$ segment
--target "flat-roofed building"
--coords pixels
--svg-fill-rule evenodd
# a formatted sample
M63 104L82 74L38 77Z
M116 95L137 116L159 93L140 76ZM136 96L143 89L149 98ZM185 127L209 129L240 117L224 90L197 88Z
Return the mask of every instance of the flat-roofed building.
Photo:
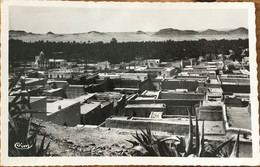
M94 99L100 102L101 102L101 106L102 114L104 118L104 119L111 116L112 115L123 115L124 111L124 108L126 104L126 96L123 94L116 92L97 92L93 98Z
M170 76L177 75L178 71L177 69L173 68L165 68L165 69L161 71L161 75L165 77L168 76Z
M66 89L69 85L67 81L59 81L55 80L57 81L52 80L48 80L46 85L44 87L45 90L49 90L53 88L61 88Z
M149 118L153 118L162 119L163 112L151 112L150 116L149 117Z
M122 79L137 80L143 81L147 79L148 79L148 74L146 73L119 73L119 75L120 75Z
M111 69L111 67L110 62L106 61L102 62L98 62L96 65L97 69L102 70Z
M48 78L51 79L69 79L77 77L79 75L84 74L84 71L69 69L51 69L53 70L48 70Z
M94 98L92 97L96 94L94 93L89 93L75 98L72 100L75 100L80 102L80 104L87 103L89 99Z
M157 99L159 97L160 91L157 91L145 90L142 94L137 97L138 98L144 98Z
M205 99L205 95L203 93L199 93L192 91L188 91L185 89L178 89L176 90L163 90L161 91L159 97L157 98L162 99L181 99L185 100L194 99L203 100Z
M223 119L223 110L222 106L203 106L199 107L198 111L197 115L198 113L198 118L199 120L212 121L222 121Z
M238 83L226 82L222 82L221 87L222 88L224 92L242 93L250 93L250 83Z
M67 97L65 93L64 89L60 88L55 88L57 89L52 89L44 91L44 93L43 94L49 98L52 98L50 99L55 98L53 99L58 98L66 98Z
M162 83L162 89L170 90L181 89L187 89L189 91L195 91L199 85L198 81L186 79L187 80L173 79L169 79L167 80L163 80Z
M72 99L79 97L86 94L85 91L85 85L69 85L65 90L65 91L67 98Z
M132 98L126 103L131 104L154 104L161 103L166 104L166 112L163 113L166 115L188 115L188 110L191 111L192 115L195 115L195 110L205 99L205 94L203 93L193 92L185 90L163 90L156 92L159 94L156 96L146 97L142 95L134 98Z
M31 110L32 108L34 112L40 112L38 113L32 113L32 117L38 118L39 119L46 120L47 116L46 118L47 111L46 106L46 102L47 98L43 96L30 96L30 100L29 101L31 106ZM11 102L15 97L16 96L9 96L9 102Z
M74 100L64 99L62 100L58 100L54 102L50 103L47 103L47 120L59 125L70 126L75 126L80 123L80 102Z
M250 82L250 78L238 77L240 76L236 77L230 77L227 75L225 76L221 76L220 78L221 82L237 83L245 83L249 84Z
M216 87L218 88L206 88L208 89L207 94L207 96L206 94L208 100L211 101L222 101L223 99L223 91L221 87L220 88Z
M134 129L139 130L140 128L143 129L149 128L150 130L155 131L169 132L169 133L181 135L190 133L189 132L189 118L185 117L165 118L161 119L155 118L147 118L133 117L129 119L129 117L114 117L106 119L105 126L108 127L115 128ZM225 128L223 124L223 121L204 121L204 134L208 136L213 136L211 135L218 136L225 135ZM203 126L202 125L202 121L199 121L199 127ZM195 119L193 119L193 125L195 128Z
M81 108L80 115L81 120L80 123L86 125L86 124L91 125L97 125L101 124L104 120L103 116L102 115L101 108L101 104L100 102L96 102L92 101L90 102L84 103L79 107Z
M159 95L158 100L163 101L165 101L167 105L166 115L188 115L188 111L191 111L191 115L195 115L196 106L200 106L199 105L205 98L205 94L203 93L194 92L185 90L180 90L176 89L178 90L162 90Z
M158 66L160 63L160 59L145 59L147 60L143 60L142 65L145 66L149 67L150 68L154 67L158 67Z
M228 105L226 109L228 121L230 127L241 129L246 129L251 130L251 113L250 115L248 107L228 107Z
M226 106L235 107L247 107L249 104L250 98L250 94L246 93L231 93L233 94L228 94L224 95L224 102Z
M103 79L107 78L114 79L119 79L120 77L119 73L98 73L98 75L99 79Z
M59 68L63 67L67 65L67 61L64 59L50 59L48 60L49 62L49 67L52 68Z
M114 88L115 93L116 92L119 92L123 94L134 94L139 93L139 88Z
M166 105L164 104L160 104L156 103L158 104L127 104L125 108L125 116L142 117L149 117L152 111L153 112L158 111L165 112L166 110Z
M148 74L146 73L99 73L98 75L100 79L103 79L109 77L111 79L118 79L133 80L138 80L143 81L147 79L148 79Z

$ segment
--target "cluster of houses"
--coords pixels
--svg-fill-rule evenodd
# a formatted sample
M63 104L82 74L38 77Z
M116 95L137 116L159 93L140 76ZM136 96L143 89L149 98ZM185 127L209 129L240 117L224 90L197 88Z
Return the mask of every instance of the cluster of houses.
M209 140L218 141L222 141L236 134L240 129L241 133L240 146L241 156L252 156L251 121L250 98L250 81L248 57L243 57L242 61L232 61L227 58L218 58L213 61L199 60L193 59L176 61L162 62L158 59L136 60L128 63L112 64L107 61L94 64L79 64L67 61L63 59L45 59L42 52L36 58L31 67L26 68L25 75L22 79L25 84L25 89L30 95L30 99L31 107L41 113L34 113L33 117L41 119L65 126L91 126L115 128L132 129L149 128L153 131L162 131L180 135L188 134L189 130L189 120L188 113L191 113L195 126L195 115L197 115L200 126L204 120L205 126L205 135ZM8 97L11 101L22 86L18 83L16 90ZM10 73L10 82L13 80L12 73Z

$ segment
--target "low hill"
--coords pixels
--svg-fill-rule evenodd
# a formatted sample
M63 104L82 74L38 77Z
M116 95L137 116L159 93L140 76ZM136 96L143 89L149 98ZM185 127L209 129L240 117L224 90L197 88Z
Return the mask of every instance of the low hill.
M56 35L52 32L48 32L47 35Z
M143 31L139 30L135 33L138 34L148 34Z
M229 33L225 31L220 31L211 29L207 29L207 30L200 32L200 35L228 35Z
M106 34L101 32L95 31L89 31L88 34L97 35L104 35Z
M181 35L195 35L199 33L197 31L189 30L181 30L170 28L165 28L167 29L162 29L154 33L154 35L159 36L166 36Z
M192 30L181 30L177 29L169 28L162 29L156 32L145 32L140 30L136 32L104 32L92 31L81 33L62 34L58 34L51 32L46 33L48 34L38 34L24 31L20 30L16 31L17 30L9 30L9 39L16 39L21 40L25 42L34 42L42 40L44 41L65 42L83 42L92 43L101 41L105 43L109 43L113 37L119 42L131 42L154 41L160 41L173 40L175 41L194 40L204 39L209 40L232 39L240 39L238 38L244 39L248 38L248 29L241 27L236 29L225 31L221 31L212 29L208 29L200 32Z
M229 34L235 35L239 34L239 35L243 34L244 35L248 35L248 29L244 28L245 27L242 27L232 30L229 31Z

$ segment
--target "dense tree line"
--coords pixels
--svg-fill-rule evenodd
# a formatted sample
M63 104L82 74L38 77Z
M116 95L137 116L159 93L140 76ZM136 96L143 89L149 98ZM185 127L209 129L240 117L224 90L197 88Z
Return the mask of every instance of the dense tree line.
M172 40L157 42L153 41L143 42L126 42L118 43L115 38L109 43L105 43L101 42L91 43L61 42L37 41L39 42L30 43L24 42L20 40L9 40L9 57L10 61L19 60L34 60L34 57L42 51L45 53L46 58L64 58L68 60L76 59L81 59L85 60L89 62L103 61L107 60L113 63L128 62L135 59L136 57L145 59L150 58L159 58L163 61L178 59L191 58L197 58L200 56L204 56L207 54L229 54L229 50L234 50L237 58L241 53L242 49L248 48L248 39L228 40L216 40L208 41L204 39L196 41L170 41Z

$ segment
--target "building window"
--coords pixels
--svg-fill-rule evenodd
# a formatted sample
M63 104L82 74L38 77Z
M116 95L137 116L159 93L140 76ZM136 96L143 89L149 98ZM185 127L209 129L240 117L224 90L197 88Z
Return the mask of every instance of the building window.
M52 75L50 75L50 78L52 78Z
M57 75L57 78L59 78L59 75Z

